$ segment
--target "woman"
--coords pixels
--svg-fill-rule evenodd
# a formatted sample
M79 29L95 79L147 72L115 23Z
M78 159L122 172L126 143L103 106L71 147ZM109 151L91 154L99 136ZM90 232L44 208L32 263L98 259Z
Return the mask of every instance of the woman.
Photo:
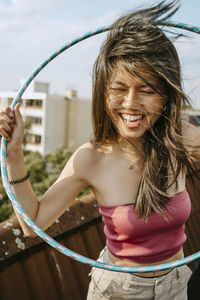
M167 4L163 2L151 8L134 12L120 18L113 25L95 63L93 77L93 116L94 138L91 142L83 145L75 152L66 165L58 179L39 202L33 191L25 167L22 150L24 127L18 103L12 113L8 106L0 115L0 134L8 141L7 150L7 163L9 179L13 181L12 188L25 210L36 223L45 231L66 209L74 200L82 188L89 185L96 195L105 225L106 245L98 259L106 263L127 266L155 265L183 258L183 244L186 240L184 225L190 214L190 199L185 187L185 172L192 170L192 161L200 157L198 145L200 140L200 131L181 120L181 108L188 100L181 87L180 65L177 53L172 43L156 24L174 14L178 7L172 2ZM92 268L92 276L87 299L187 299L187 283L192 271L186 266L173 269L142 274L127 274ZM28 236L32 236L33 232L16 212L24 232Z

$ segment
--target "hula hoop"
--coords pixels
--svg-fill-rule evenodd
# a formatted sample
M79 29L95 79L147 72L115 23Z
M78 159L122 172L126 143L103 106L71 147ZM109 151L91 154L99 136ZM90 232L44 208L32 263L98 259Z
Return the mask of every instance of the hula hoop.
M62 253L67 256L82 263L87 264L91 266L116 272L133 273L146 273L156 271L166 270L172 268L181 266L188 263L196 260L200 258L200 251L192 255L173 262L158 265L137 267L126 267L113 265L109 265L98 261L93 260L78 254L67 248L66 248L53 239L39 228L26 213L16 198L12 191L9 183L7 170L6 163L6 151L7 141L2 137L1 146L1 170L3 185L7 194L13 205L17 211L23 218L27 225L31 227L35 233L39 236L51 246L55 248ZM87 33L81 37L74 39L71 43L67 43L43 62L39 67L35 69L27 79L24 84L19 90L11 105L12 110L18 102L28 86L31 82L45 66L57 56L69 48L81 41L93 36L110 30L110 26L98 28L94 31ZM200 34L200 28L186 24L169 21L160 22L158 21L153 24L175 27L186 30L196 33Z

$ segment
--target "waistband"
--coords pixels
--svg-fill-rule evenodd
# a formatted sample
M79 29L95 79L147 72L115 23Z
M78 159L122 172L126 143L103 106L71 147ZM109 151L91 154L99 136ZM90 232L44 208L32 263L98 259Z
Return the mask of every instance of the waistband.
M141 275L137 275L132 273L118 273L118 275L121 274L126 274L129 278L130 276L130 280L135 280L139 283L140 282L144 283L144 279L147 283L153 283L158 282L160 283L164 281L167 282L172 280L172 278L180 278L185 271L187 272L188 270L192 273L188 266L186 265L184 265L179 267L171 269L168 273L160 276L147 277L143 276L142 275L142 273L138 273L141 274ZM113 264L110 258L109 259L108 250L106 246L101 252L100 254L99 261L101 261L107 264L113 265Z

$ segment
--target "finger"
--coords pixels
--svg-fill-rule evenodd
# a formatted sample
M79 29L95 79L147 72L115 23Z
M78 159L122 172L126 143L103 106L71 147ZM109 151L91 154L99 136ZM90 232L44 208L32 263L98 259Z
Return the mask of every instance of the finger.
M6 107L4 111L9 117L11 119L15 118L14 117L14 114L11 109L10 107Z
M4 111L7 113L11 112L11 110L12 112L11 107L7 106Z
M5 110L1 112L0 113L0 121L1 119L3 120L9 124L14 123L15 119L14 121L14 115L12 111L11 113L11 111L7 113Z
M2 128L0 130L0 135L6 139L8 141L12 140L11 139L11 138L7 132Z
M21 104L19 103L17 103L14 108L14 112L15 111L21 112L20 111Z
M22 116L20 112L20 108L21 104L19 103L17 103L15 107L13 113L14 111L15 118L15 122L17 126L20 125L18 126L23 126L24 123L23 122Z
M11 126L5 121L6 120L0 119L0 131L2 129L6 131L9 135L11 135L13 130L12 130Z
M0 113L0 119L3 120L9 124L14 123L14 118L11 118L11 112L7 113L4 111ZM10 117L9 115L10 113ZM13 116L13 113L12 114Z

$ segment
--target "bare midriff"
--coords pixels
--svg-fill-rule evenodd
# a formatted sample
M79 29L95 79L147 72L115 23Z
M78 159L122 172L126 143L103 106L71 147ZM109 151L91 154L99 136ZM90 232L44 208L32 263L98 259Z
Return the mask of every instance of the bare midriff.
M157 265L161 264L175 261L180 259L183 258L183 249L180 250L180 251L173 256L165 260L159 262L148 264L140 264L135 262L131 262L123 260L120 259L112 255L108 249L108 253L109 257L113 264L120 266L135 267L144 266ZM146 273L132 273L135 275L143 277L155 277L164 275L171 271L173 269L167 269L169 270L158 271Z

